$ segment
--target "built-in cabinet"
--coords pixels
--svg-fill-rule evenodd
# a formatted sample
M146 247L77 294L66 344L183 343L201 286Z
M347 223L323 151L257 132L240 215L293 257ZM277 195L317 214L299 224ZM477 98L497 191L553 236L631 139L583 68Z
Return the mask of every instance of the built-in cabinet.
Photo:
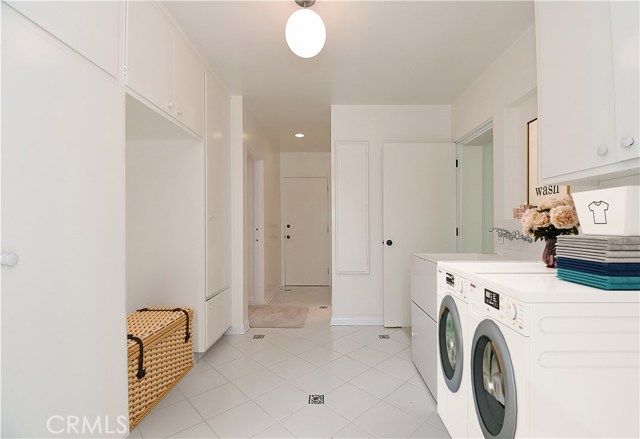
M225 332L231 325L231 293L228 288L209 299L206 303L206 344L207 348L214 344Z
M125 284L124 93L116 78L97 67L86 51L74 47L67 38L53 38L51 25L45 30L33 23L49 23L45 20L29 20L3 2L1 6L2 72L2 120L1 171L2 253L15 256L2 261L1 353L2 385L2 437L47 437L64 432L66 419L109 420L111 429L117 429L121 437L126 434L117 420L127 415L127 393ZM21 12L28 10L30 17L52 17L49 3L39 2L43 9L38 11L30 5L18 5ZM118 46L117 27L102 35L104 47ZM67 13L77 5L56 3ZM89 22L97 17L87 9ZM98 11L111 11L97 4ZM63 12L56 17L65 20Z
M203 66L198 57L162 9L156 2L146 1L132 1L127 3L126 71L125 78L126 85L173 119L184 125L197 134L202 136L203 126L204 87Z
M89 60L115 77L119 77L120 51L124 35L121 24L125 2L120 1L8 1L9 5L42 28Z
M609 178L637 172L640 163L639 44L638 2L562 2L536 1L535 6L538 81L538 153L539 181L549 183L571 183Z
M126 54L127 116L127 268L127 302L129 310L152 305L191 306L194 310L194 351L203 353L231 326L230 255L230 97L211 74L204 72L201 62L160 5L154 2L128 2ZM197 138L189 134L194 132L203 136ZM181 122L174 125L166 119Z

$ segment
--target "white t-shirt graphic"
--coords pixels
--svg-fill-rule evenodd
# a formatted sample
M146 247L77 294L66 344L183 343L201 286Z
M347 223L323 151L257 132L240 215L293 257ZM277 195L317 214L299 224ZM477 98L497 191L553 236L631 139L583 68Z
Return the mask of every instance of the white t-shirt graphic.
M607 224L606 213L609 207L609 204L603 201L593 201L588 205L589 209L593 214L594 224Z

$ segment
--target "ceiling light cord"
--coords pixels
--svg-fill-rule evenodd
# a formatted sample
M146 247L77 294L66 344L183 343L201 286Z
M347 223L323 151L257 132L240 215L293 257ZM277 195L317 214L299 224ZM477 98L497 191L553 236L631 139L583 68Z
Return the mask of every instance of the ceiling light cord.
M315 0L295 0L296 4L297 4L302 7L305 8L313 6L315 4Z

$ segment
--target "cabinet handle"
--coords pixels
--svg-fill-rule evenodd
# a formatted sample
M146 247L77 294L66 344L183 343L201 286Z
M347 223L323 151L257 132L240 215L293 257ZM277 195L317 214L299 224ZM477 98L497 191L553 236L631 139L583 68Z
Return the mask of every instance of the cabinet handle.
M183 113L182 109L179 107L178 106L177 113L178 115L182 115Z
M174 107L174 103L171 101L169 101L167 106L168 106L169 109L173 109Z
M19 261L18 255L14 253L10 252L3 252L0 257L0 265L4 266L11 267L15 266Z
M600 156L604 156L606 155L608 151L608 148L605 144L601 145L597 148L597 154Z
M621 144L623 148L629 148L634 145L635 141L636 140L632 137L628 136L624 136L621 140Z

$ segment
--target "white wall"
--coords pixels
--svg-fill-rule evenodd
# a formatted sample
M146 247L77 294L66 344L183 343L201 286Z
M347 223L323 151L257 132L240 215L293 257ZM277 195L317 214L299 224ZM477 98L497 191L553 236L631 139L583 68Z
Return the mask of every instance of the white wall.
M255 160L263 162L262 166L264 179L263 191L264 213L263 243L264 247L264 297L270 297L281 287L280 216L280 160L279 153L250 114L243 110L243 96L231 96L231 167L232 277L232 326L227 333L244 333L248 328L248 272L245 268L247 260L247 250L245 245L248 241L245 213L247 200L246 183L247 153L250 149Z
M451 142L451 107L445 105L431 106L409 105L331 105L332 152L336 142L349 141L365 141L369 143L369 205L370 227L370 274L347 274L337 275L334 264L332 269L333 317L334 321L349 322L353 324L381 324L383 313L382 183L382 143L399 142ZM332 176L332 199L335 199L335 183ZM335 253L331 257L335 262ZM331 227L335 231L335 223Z
M519 221L512 219L512 209L526 202L526 123L537 116L536 87L536 57L534 28L530 27L463 93L454 102L452 108L453 139L460 139L489 119L493 119L494 191L494 222L496 226L514 230L520 230ZM501 256L535 260L540 258L543 248L543 243L529 244L523 241L510 241L500 242L494 237L495 252Z
M280 155L281 178L290 177L330 177L331 168L331 154L328 152L282 152Z
M272 297L282 287L281 272L281 212L280 179L280 152L265 135L263 130L255 121L252 115L245 111L243 117L243 129L245 145L257 155L257 160L262 160L263 184L263 207L264 211L263 226L264 268L263 297L268 298Z
M205 289L204 258L205 254L204 151L202 142L187 140L128 140L126 146L127 240L127 313L148 306L188 306L194 309L194 351L204 352L204 307Z
M244 197L244 187L246 164L246 152L243 137L243 105L242 96L231 96L231 119L230 138L231 142L230 163L231 189L231 278L232 312L232 326L227 333L244 333L248 328L248 315L247 311L248 295L245 285L244 266L244 253L245 229L243 216L245 208Z

